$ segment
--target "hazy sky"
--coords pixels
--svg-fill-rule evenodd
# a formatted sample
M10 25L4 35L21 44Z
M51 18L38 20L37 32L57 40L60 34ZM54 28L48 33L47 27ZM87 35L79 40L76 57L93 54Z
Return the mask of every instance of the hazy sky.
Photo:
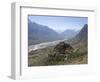
M67 17L61 16L36 16L32 15L34 16L29 16L29 18L30 20L39 24L47 26L51 28L57 32L61 33L62 32L68 29L79 30L85 25L83 24L88 24L88 18L86 17L73 17L65 16Z

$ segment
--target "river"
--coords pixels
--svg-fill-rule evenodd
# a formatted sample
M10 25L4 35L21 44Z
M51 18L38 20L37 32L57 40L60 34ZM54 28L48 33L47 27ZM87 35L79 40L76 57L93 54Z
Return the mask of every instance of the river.
M61 42L65 41L65 38L64 40L60 40L48 42L38 44L34 45L32 45L28 46L28 52L31 52L29 51L40 49L48 47L57 45L60 41Z

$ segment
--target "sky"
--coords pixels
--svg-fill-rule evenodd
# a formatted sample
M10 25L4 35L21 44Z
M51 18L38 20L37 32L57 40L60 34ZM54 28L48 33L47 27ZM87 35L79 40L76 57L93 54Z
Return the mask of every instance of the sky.
M83 28L84 24L88 24L88 18L86 17L77 17L63 16L41 16L35 15L37 16L31 15L27 17L30 19L28 20L32 20L30 21L43 25L47 26L52 29L59 33L64 32L66 30L77 30L75 31L82 29L82 26Z

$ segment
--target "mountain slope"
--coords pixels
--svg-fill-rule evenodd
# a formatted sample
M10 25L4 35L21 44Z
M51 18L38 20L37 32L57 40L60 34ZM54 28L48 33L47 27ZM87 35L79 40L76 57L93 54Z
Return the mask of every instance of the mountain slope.
M38 43L51 41L58 40L61 38L59 34L53 30L51 29L47 26L41 25L34 22L29 21L28 26L28 35L29 45L31 45L38 44Z
M87 49L88 39L88 26L89 25L85 24L78 34L73 38L65 41L66 42L71 43L69 44L74 45L72 46L78 48L85 47L83 48Z
M77 39L79 41L86 41L88 37L88 34L87 36L88 33L87 34L88 29L87 30L88 26L86 23L81 30L76 36L75 39Z

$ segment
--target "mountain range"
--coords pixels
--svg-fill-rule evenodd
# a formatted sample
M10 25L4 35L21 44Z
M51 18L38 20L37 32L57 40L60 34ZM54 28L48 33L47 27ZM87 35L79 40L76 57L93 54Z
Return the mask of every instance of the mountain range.
M87 39L87 27L88 27L86 23L80 31L70 30L65 30L64 32L60 33L60 34L47 26L38 24L29 20L28 25L28 45L32 45L37 44L43 42L47 42L59 40L66 39L66 40L70 39L74 39L72 40L77 41L82 40L83 41Z
M29 45L38 44L38 43L52 41L61 39L61 37L58 33L51 29L47 26L41 25L34 22L29 21L28 26L28 35Z

